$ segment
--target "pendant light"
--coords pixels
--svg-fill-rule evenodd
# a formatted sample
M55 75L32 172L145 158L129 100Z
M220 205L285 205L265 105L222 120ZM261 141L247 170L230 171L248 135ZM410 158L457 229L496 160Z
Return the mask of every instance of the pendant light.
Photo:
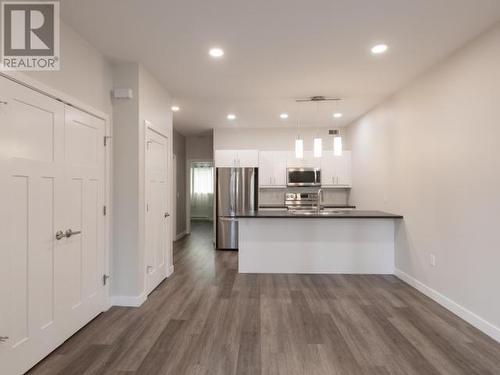
M300 135L300 103L298 106L297 127L297 137L295 141L295 157L298 159L303 159L304 155L304 142L301 136Z
M314 139L314 157L316 158L320 158L322 155L322 138L316 137Z
M321 158L322 154L322 138L320 138L319 134L316 134L313 141L313 156L316 158ZM318 113L319 113L319 102L317 102L316 107L317 117L319 117ZM319 122L319 118L317 119Z
M340 132L340 130L336 129L335 131L334 129L333 148L334 156L342 156L343 149L342 142L342 138ZM336 110L335 114L341 114L338 110L338 102L337 100L335 104ZM334 119L342 117L340 116L335 116L334 114Z
M335 136L334 134L333 142L334 156L342 156L343 149L342 142L342 138L339 131L337 130L336 129L337 134Z
M298 159L303 159L304 150L303 149L303 140L299 135L295 141L295 157Z

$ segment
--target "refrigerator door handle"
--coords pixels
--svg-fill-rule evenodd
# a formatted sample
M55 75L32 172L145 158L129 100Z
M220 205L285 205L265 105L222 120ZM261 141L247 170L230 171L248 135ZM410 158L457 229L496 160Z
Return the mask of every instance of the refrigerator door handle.
M228 222L237 221L237 218L227 217L219 217L219 220L224 222Z
M235 211L235 173L234 169L232 170L231 171L230 183L229 192L229 204L231 213L234 213Z

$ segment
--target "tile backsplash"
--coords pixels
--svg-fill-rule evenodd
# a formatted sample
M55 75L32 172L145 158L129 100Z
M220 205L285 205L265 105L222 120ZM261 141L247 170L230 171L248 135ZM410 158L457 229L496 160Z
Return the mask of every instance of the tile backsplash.
M261 188L259 192L259 205L274 204L284 204L284 197L286 192L317 192L319 188ZM322 203L325 204L340 204L338 205L348 204L349 192L350 189L328 188L323 188L323 199Z

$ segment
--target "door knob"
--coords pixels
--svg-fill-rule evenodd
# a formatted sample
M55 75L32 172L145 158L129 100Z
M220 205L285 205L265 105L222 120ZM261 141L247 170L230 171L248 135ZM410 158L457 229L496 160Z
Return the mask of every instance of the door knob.
M66 236L64 232L63 234L63 231L59 230L60 231L56 232L55 236L56 240L60 240Z
M169 213L165 213L164 216L164 218L166 218L170 216L170 214Z
M8 341L9 339L9 337L7 336L0 336L0 343L4 343Z
M68 239L69 238L74 235L79 234L82 232L80 231L72 231L72 229L68 229L67 231L66 229L65 235Z

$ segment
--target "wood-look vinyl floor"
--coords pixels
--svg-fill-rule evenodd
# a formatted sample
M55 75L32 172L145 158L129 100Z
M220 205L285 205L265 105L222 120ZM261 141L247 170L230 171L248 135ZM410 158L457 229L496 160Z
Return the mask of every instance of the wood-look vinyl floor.
M141 308L113 308L99 316L28 373L32 375L125 374L154 375L158 374L195 375L265 374L300 375L330 374L337 375L391 375L398 374L421 375L445 374L456 375L487 375L500 374L500 345L412 288L392 276L237 274L237 252L213 251L210 225L194 222L192 235L176 243L174 253L175 273L152 293Z

